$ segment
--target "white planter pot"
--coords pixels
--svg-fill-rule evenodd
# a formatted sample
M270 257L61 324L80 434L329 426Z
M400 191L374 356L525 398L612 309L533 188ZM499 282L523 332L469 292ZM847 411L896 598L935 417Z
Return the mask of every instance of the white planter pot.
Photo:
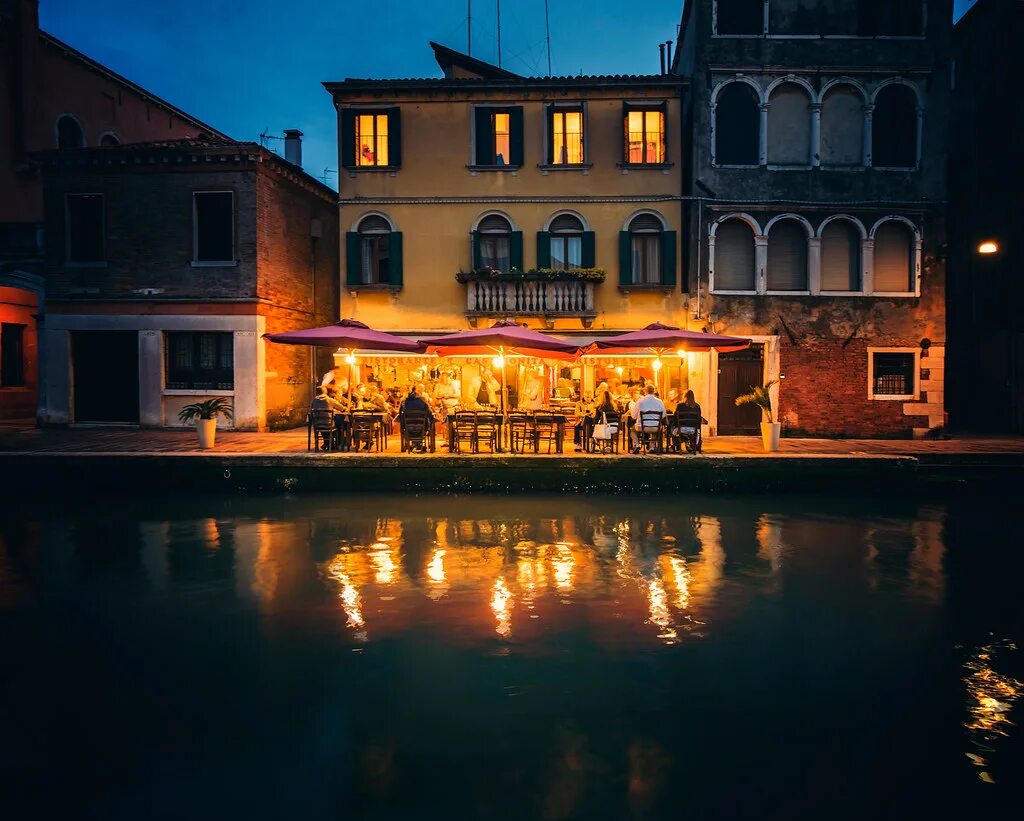
M763 444L765 452L777 452L779 448L780 435L781 431L781 423L772 423L762 422L760 426Z
M197 429L199 441L199 447L202 449L210 449L214 447L216 430L216 418L212 419L197 419Z

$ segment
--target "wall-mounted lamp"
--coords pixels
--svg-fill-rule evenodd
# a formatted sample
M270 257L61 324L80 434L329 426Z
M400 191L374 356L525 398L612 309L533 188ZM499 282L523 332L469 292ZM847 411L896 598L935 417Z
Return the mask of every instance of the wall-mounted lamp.
M999 244L993 240L987 240L982 242L978 245L977 252L982 255L990 255L998 253L999 249Z

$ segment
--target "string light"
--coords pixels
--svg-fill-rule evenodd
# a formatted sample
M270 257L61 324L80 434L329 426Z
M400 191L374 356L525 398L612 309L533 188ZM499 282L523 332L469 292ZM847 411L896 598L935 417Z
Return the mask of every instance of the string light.
M503 368L505 364L505 360L503 356L499 355L494 357L491 362L494 368Z
M345 358L345 363L351 366L352 365L356 364L356 356L350 352Z

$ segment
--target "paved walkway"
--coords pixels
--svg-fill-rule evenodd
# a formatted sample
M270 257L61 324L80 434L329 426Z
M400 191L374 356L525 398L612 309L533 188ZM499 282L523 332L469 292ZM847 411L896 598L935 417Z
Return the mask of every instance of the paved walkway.
M194 431L142 430L127 428L101 428L41 429L0 426L0 452L81 453L87 452L122 453L199 453ZM1024 437L965 437L941 440L781 439L780 453L798 455L906 455L922 457L949 454L989 454L1024 455ZM306 452L306 432L304 428L270 433L218 431L216 449L204 452L218 455L292 453ZM759 437L712 437L705 440L705 453L728 455L755 455L763 453ZM399 437L390 436L388 453L399 454ZM575 452L570 442L565 448L565 455L585 456ZM447 454L442 447L438 453Z

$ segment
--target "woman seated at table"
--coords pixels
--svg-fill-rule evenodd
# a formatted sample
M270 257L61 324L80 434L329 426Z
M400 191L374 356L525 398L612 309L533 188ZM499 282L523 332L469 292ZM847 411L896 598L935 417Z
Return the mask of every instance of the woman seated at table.
M619 430L620 420L620 415L618 407L611 395L609 389L599 392L593 407L593 414L587 418L584 432L585 442L593 435L594 426L605 421L611 425L615 425L615 430Z
M693 390L688 390L684 397L684 401L677 406L675 415L671 422L670 432L674 436L693 436L694 445L693 450L696 454L702 451L702 431L701 424L707 423L702 415L701 406L696 402ZM688 425L679 425L675 422L684 411L691 417L695 416L699 421L696 427Z
M592 415L595 406L592 397L588 394L584 394L575 404L574 415L575 419L574 430L574 446L576 450L580 449L584 443L584 437L587 433L586 428L587 419L592 419Z

